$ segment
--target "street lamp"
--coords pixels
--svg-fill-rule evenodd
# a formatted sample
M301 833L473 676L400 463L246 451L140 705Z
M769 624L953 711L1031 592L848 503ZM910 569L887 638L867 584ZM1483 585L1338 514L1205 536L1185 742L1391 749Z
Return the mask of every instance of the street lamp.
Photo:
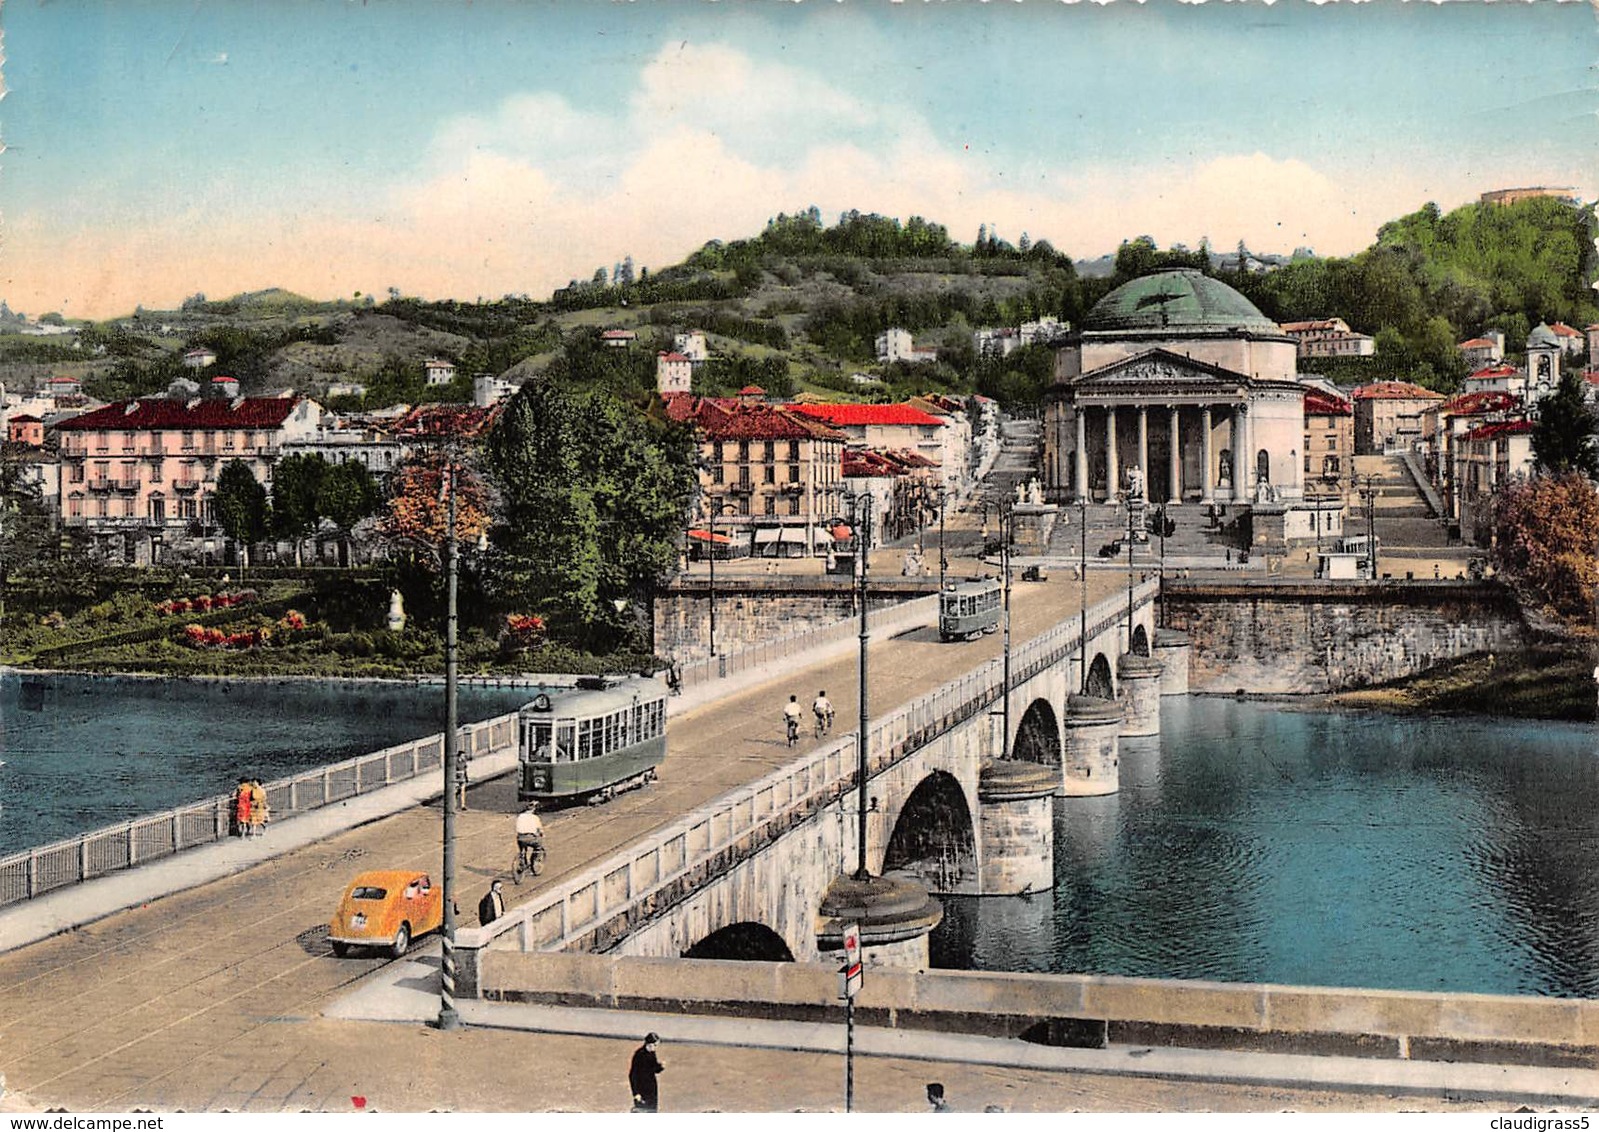
M441 999L437 1025L441 1031L460 1029L461 1021L454 1003L455 977L455 943L454 880L456 861L456 777L459 758L457 728L457 638L458 627L457 590L458 570L456 464L446 461L440 490L446 497L446 522L445 563L447 579L447 609L445 643L446 706L444 735L443 850L442 902L443 906L441 990Z
M716 540L716 520L719 514L737 511L730 502L719 504L712 503L710 511L708 550L710 567L709 580L709 655L714 658L716 654L715 642L716 620L715 566L717 550Z
M859 790L858 809L858 848L856 880L864 880L870 877L867 862L867 800L869 715L868 704L868 655L867 582L869 566L867 551L871 539L872 497L868 490L857 493L845 493L855 527L858 589L859 621L858 698L859 707L857 742L858 763L857 774Z
M1079 658L1081 694L1087 695L1086 629L1087 594L1086 519L1088 501L1086 491L1079 487L1079 498L1080 561L1079 566L1080 590L1080 654Z
M946 585L947 561L945 550L945 509L947 490L946 486L940 485L938 489L939 521L939 587L941 594Z
M1003 760L1009 756L1011 675L1011 571L1010 552L1014 529L1014 507L1007 503L1001 506L1000 517L1001 550L1003 583L1002 687L1003 692L1002 715L1002 740L999 758Z

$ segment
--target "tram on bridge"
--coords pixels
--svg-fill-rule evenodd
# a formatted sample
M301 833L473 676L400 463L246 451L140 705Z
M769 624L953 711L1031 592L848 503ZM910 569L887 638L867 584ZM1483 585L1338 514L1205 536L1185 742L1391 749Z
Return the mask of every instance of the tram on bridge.
M652 678L640 676L582 676L572 692L553 697L542 693L519 710L519 800L523 805L532 800L557 803L606 801L617 793L647 784L655 779L655 768L666 756L666 685Z
M942 641L973 640L981 635L995 632L999 626L1003 600L1001 582L996 579L977 579L948 586L940 593L939 614L939 630Z

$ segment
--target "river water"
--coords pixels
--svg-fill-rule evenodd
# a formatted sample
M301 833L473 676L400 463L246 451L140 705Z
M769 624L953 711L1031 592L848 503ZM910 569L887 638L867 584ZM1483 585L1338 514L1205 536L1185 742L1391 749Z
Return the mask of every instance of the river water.
M1121 740L1120 794L1055 802L1055 890L1029 898L950 898L933 942L934 966L1295 984L1594 997L1599 993L1599 736L1592 726L1294 710L1225 699L1182 697L1164 700L1160 738Z
M269 780L443 731L444 687L363 681L214 681L3 673L0 681L0 856L226 792L245 774ZM463 724L517 709L532 696L530 690L460 687L457 710Z

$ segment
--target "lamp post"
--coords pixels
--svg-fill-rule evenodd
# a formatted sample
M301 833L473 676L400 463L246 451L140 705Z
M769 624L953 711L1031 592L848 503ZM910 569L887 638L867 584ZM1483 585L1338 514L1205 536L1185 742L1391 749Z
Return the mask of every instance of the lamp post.
M716 655L715 641L716 621L715 561L717 556L716 531L716 518L725 511L733 510L732 505L728 503L713 503L710 508L708 550L710 567L709 572L709 654L713 659Z
M1000 510L1000 531L1002 543L1003 609L1002 654L1002 740L999 757L1002 761L1009 757L1011 675L1011 579L1010 546L1014 528L1014 509L1007 502Z
M1086 637L1087 583L1086 534L1087 495L1080 491L1079 495L1080 561L1079 567L1080 589L1080 654L1079 658L1081 694L1087 695Z
M939 587L941 594L946 585L947 559L945 551L945 509L947 489L941 484L938 489L939 519Z
M455 944L454 881L456 862L456 776L458 759L457 712L457 578L458 570L456 468L453 462L445 462L441 487L446 499L446 521L445 562L447 581L447 608L445 642L445 696L442 888L443 919L442 936L441 1000L437 1023L439 1030L449 1031L460 1028L461 1022L454 1003L455 977Z
M870 877L867 862L867 825L868 803L867 791L869 716L868 703L868 652L867 583L869 564L867 550L871 539L872 497L869 491L862 491L850 500L857 542L859 625L858 694L859 707L857 740L858 764L857 773L859 790L858 807L858 831L856 880L864 880Z

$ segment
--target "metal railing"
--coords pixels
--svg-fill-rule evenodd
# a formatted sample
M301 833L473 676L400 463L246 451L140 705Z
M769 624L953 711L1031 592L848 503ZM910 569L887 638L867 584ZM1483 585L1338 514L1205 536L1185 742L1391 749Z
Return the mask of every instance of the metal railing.
M856 733L848 733L832 746L813 752L751 784L736 789L573 878L538 895L484 927L459 929L457 950L484 949L509 936L516 951L559 950L600 929L637 903L662 912L661 895L742 842L751 847L768 843L765 834L787 828L787 816L797 810L821 808L852 786L857 769ZM1003 663L996 658L881 717L871 728L868 746L868 775L875 776L913 753L930 740L1000 700ZM1075 616L1012 651L1012 688L1078 650L1080 622ZM1118 595L1091 609L1087 629L1090 641L1127 619L1126 601ZM1134 613L1154 601L1160 582L1151 577L1134 588Z
M0 858L0 908L71 885L228 838L230 833L232 793L204 800ZM443 741L442 732L265 784L270 815L276 820L301 814L428 773L442 773ZM516 715L512 713L460 728L460 752L470 758L499 751L516 743Z
M852 616L818 628L748 646L738 650L691 662L681 667L682 687L685 691L731 677L778 660L797 656L811 650L855 638L859 630L858 618ZM902 621L936 616L938 596L934 594L877 610L869 616L874 633Z

